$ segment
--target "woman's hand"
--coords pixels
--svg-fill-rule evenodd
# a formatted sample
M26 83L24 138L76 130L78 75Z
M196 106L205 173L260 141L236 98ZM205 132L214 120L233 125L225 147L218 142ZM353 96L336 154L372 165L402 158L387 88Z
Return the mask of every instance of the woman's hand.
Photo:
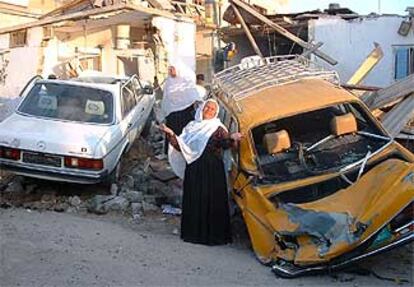
M173 130L172 130L164 124L160 124L159 127L159 129L165 133L166 135L173 136L174 134Z
M230 135L230 138L234 140L235 142L239 142L243 137L243 136L242 134L237 132L238 133L234 133Z

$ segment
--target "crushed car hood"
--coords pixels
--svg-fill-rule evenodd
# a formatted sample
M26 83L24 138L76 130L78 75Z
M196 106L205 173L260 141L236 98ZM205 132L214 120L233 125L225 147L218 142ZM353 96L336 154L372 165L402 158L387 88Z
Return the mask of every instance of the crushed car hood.
M85 156L93 156L96 148L100 140L105 134L109 130L109 126L85 124L81 123L57 121L13 114L4 121L0 123L0 145L5 145L15 147L21 149L55 154Z
M294 260L296 264L303 265L316 264L334 258L351 250L362 243L373 235L386 224L414 199L414 165L397 159L389 159L377 165L364 175L355 183L346 188L339 191L334 194L319 200L303 204L281 203L277 213L269 217L271 224L280 236L294 236L298 243Z

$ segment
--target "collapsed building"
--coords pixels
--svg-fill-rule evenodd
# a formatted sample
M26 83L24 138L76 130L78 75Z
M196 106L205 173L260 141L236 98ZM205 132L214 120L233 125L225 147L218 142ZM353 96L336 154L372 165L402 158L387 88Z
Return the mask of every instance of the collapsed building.
M414 72L414 30L404 27L411 25L412 15L382 15L372 14L364 16L358 14L347 8L342 8L337 5L330 5L329 9L308 11L297 13L275 14L263 15L275 24L306 42L320 45L321 50L336 59L337 63L334 67L325 61L312 55L312 59L326 68L330 69L334 68L344 81L348 81L360 64L373 48L374 42L379 44L383 49L384 57L374 70L366 78L363 83L370 86L386 87ZM268 56L294 54L300 54L305 51L303 47L274 28L248 13L248 12L240 8L240 13L255 39L257 45L263 55ZM256 54L252 46L248 44L248 40L237 16L231 7L224 13L224 20L232 24L221 31L225 40L235 42L239 48L239 54L234 62L238 63L241 58ZM261 11L253 6L257 12Z
M356 95L361 97L377 118L381 121L392 136L413 151L414 132L413 128L414 116L414 7L407 7L407 16L393 15L381 15L373 14L366 16L359 15L349 9L340 7L336 3L323 11L317 10L298 13L264 15L265 11L239 0L231 0L231 6L224 12L224 19L232 25L221 29L222 37L227 41L235 42L239 48L239 52L233 63L237 63L245 57L255 55L260 58L279 55L300 54L310 58L315 62L328 69L336 71L342 80L341 84Z
M86 70L100 71L105 74L126 75L136 74L146 81L153 82L156 76L161 83L167 73L167 65L180 61L194 70L196 69L197 53L196 43L197 33L206 39L202 46L204 58L209 58L209 51L212 51L212 26L206 24L204 6L191 3L152 0L147 2L130 0L102 1L75 0L69 1L29 21L10 26L0 27L0 70L3 69L0 93L3 97L16 97L27 82L34 75L46 76L52 73L62 79L73 77ZM201 59L200 67L202 73L209 69L209 62Z

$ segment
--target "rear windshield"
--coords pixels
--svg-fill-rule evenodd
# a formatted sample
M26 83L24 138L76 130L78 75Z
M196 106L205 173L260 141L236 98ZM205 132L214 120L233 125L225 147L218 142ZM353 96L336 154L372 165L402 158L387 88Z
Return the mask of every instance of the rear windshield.
M22 113L34 116L70 121L93 123L111 123L113 119L113 98L111 93L107 91L87 87L83 87L64 84L52 83L36 83L17 110Z

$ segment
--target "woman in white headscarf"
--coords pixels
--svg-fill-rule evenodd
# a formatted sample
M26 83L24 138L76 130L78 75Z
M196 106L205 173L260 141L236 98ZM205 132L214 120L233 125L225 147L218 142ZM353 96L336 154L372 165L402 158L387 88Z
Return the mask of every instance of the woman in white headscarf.
M173 130L175 134L180 135L183 129L188 123L194 119L195 110L194 103L202 100L197 90L195 82L195 73L182 63L177 62L174 66L170 66L168 70L168 78L167 78L163 88L163 98L161 104L162 119L164 118L167 126Z
M230 136L225 127L218 118L219 107L216 101L208 100L198 108L195 119L186 126L180 136L176 136L172 130L165 126L161 127L166 134L172 146L169 153L170 162L173 169L178 175L184 179L184 187L182 207L181 232L181 237L184 241L189 242L210 245L219 245L231 242L230 222L227 191L226 177L222 155L223 150L234 147L241 138L241 133L235 133Z

